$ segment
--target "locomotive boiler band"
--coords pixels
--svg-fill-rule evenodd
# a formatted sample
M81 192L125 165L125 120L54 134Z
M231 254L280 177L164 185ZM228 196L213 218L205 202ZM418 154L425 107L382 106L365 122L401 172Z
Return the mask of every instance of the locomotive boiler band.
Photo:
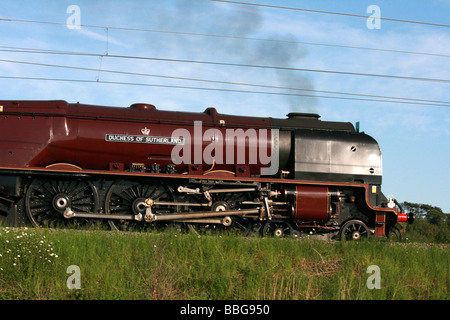
M130 230L165 227L173 224L196 226L203 228L232 228L243 231L247 235L259 234L280 237L314 235L327 238L359 239L369 237L400 237L398 222L412 222L412 217L403 213L394 199L387 199L381 191L382 175L382 160L380 147L373 137L357 131L351 123L322 121L318 114L290 113L286 119L238 116L221 114L214 108L208 108L203 112L179 112L159 110L154 105L138 103L126 108L74 104L59 101L0 101L2 108L0 120L0 218L4 224L46 226L83 225L105 220L115 230Z

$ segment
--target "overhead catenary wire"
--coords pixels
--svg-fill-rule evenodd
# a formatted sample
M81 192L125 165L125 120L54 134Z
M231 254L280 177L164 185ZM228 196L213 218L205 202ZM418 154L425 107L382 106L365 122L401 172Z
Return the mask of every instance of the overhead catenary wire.
M274 5L255 3L251 3L238 1L224 0L212 0L210 1L242 5L254 6L270 8L301 11L308 12L326 14L346 16L352 17L365 18L369 18L369 16L357 14L341 12L329 11L320 10L314 9L310 9L294 7L288 7L284 6ZM442 24L430 22L402 19L382 17L372 17L376 19L397 22L425 25L443 27L450 27L450 25L446 24Z
M432 104L434 105L449 104L449 102L445 101L425 99L398 97L379 95L348 92L344 92L321 90L317 90L305 88L299 88L261 84L256 84L240 82L236 82L217 80L175 76L141 73L125 71L101 69L102 68L91 68L75 66L61 65L24 61L0 59L0 62L13 63L50 67L71 69L97 72L97 82L101 72L138 76L161 78L176 80L194 81L230 85L256 87L268 89L279 89L286 90L305 91L319 93L344 95L360 97L406 101L413 101L424 104ZM21 48L7 47L14 52L38 53L61 54L83 55L105 57L117 57L113 55L90 53L59 51L46 49L26 48ZM148 58L146 57L116 56L123 58Z
M258 84L239 82L235 82L219 80L175 76L155 74L129 72L125 71L111 70L97 69L84 67L61 65L37 63L33 62L10 60L0 60L2 62L7 62L29 64L47 67L52 67L83 70L88 71L97 71L97 81L101 72L122 74L138 76L161 78L175 80L191 81L204 82L218 84L232 85L253 87L257 87L267 89L272 89L302 91L331 94L345 95L363 97L387 99L409 101L413 101L425 103L440 104L449 104L450 102L444 101L425 99L398 97L380 95L356 93L352 92L344 92L303 88L270 85L266 84ZM84 55L87 53L58 51L46 49L45 50L33 48L14 48L13 52L39 53L62 54L75 54ZM110 56L106 54L94 54L92 53L88 55L100 56L101 58ZM14 47L7 47L11 49Z
M423 81L445 83L450 83L450 79L420 77L393 75L355 72L305 68L300 68L281 66L259 65L212 61L192 60L155 57L125 56L127 55L102 55L91 53L83 53L63 52L68 55L71 54L89 56L107 56L111 58L118 58L137 59L159 61L185 63L200 64L224 66L240 67L253 68L270 69L292 71L296 71L342 75L385 78L418 81ZM34 65L51 66L58 66L56 65L23 61L0 59L0 61L13 63ZM83 67L71 67L74 69ZM101 71L108 72L103 70Z
M275 95L284 96L295 96L302 97L321 98L345 100L350 100L371 102L392 103L398 104L419 105L450 107L450 102L441 101L441 102L429 100L431 102L424 102L428 100L406 101L383 99L377 99L353 97L331 96L325 96L310 94L289 93L283 92L260 91L250 90L244 90L220 88L199 87L193 86L167 85L168 84L153 84L132 82L114 81L81 79L72 79L56 78L40 77L8 76L0 75L0 79L28 80L47 81L74 82L88 83L111 84L122 85L141 86L167 88L214 91L229 92L255 94ZM394 99L402 99L400 98L391 98Z
M94 28L108 30L118 30L127 31L146 32L179 35L186 36L209 37L218 38L233 39L251 41L258 41L273 42L319 46L362 50L384 52L406 54L420 55L442 57L449 58L450 54L417 51L401 50L387 48L371 47L337 44L323 43L302 41L282 39L278 39L254 37L231 35L204 33L200 33L181 31L151 29L114 26L106 26L96 25L80 24L80 27L89 28ZM59 22L43 21L23 19L4 18L0 18L0 21L11 22L43 24L67 26L67 23Z
M7 51L27 53L59 54L92 56L113 58L136 59L174 62L189 63L196 63L218 65L285 70L311 72L318 72L360 76L368 76L390 78L407 80L428 81L446 83L450 83L450 79L444 79L417 77L350 72L344 71L297 68L278 66L253 65L222 62L175 59L166 58L113 55L109 54L107 49L105 54L74 52L27 48L20 48L4 46L0 46L0 51ZM125 71L107 70L102 70L101 67L93 69L84 68L80 70L96 71L98 73L97 80L93 81L80 79L73 79L73 81L82 82L119 83L115 82L99 81L99 76L101 72L108 72L181 80L198 81L222 84L288 90L292 90L313 92L330 94L345 95L364 98L389 99L389 100L379 102L395 102L392 100L397 100L401 103L413 102L415 104L444 105L448 107L448 102L444 101L396 97L355 93L308 89L306 88L296 88L259 84L203 79L180 77L163 75L130 73ZM111 29L168 33L184 35L207 36L215 37L232 38L248 40L271 41L340 47L344 48L383 51L401 53L428 55L446 57L450 57L450 55L434 53L418 52L386 49L316 43L286 40L256 38L222 35L206 34L172 31L133 28L119 27L113 27L82 25L84 27L100 28L108 30ZM186 88L209 90L217 90L254 93L308 96L299 94L290 93L252 91L214 88L185 87ZM66 25L66 23L13 19L4 19L0 18L0 21L10 21L53 24L58 25ZM48 65L50 67L75 68L81 68L72 66ZM348 97L338 97L322 96L328 98L334 98L351 99ZM52 81L70 81L71 79L55 79ZM9 61L12 63L28 63L21 61ZM139 85L139 84L128 83L122 82L122 84ZM368 99L359 99L362 100L377 101ZM28 80L34 80L31 76ZM313 97L321 97L314 95L310 95ZM173 86L182 88L184 86ZM50 78L45 79L50 81Z
M249 67L257 67L268 68L283 69L286 67L278 66L263 66L244 64L227 63L206 61L173 59L150 57L136 56L120 55L93 53L81 52L67 51L53 50L49 49L29 48L5 46L0 46L0 51L7 52L29 53L34 54L47 54L64 55L87 56L93 56L103 58L103 57L128 59L147 60L163 60L171 62L177 62L215 64ZM448 82L448 79L424 78L409 77L413 79L443 82ZM379 75L375 76L397 77L404 78L403 76ZM207 81L203 80L184 78L179 78L181 79L201 81ZM305 71L306 69L287 68L293 70ZM277 88L288 89L293 89L291 88L275 87ZM369 76L373 74L360 74ZM214 80L206 80L213 83ZM320 71L326 72L329 70L321 70ZM19 60L15 63L21 63ZM328 71L333 73L336 71ZM220 83L222 81L215 81ZM98 71L102 71L99 68Z

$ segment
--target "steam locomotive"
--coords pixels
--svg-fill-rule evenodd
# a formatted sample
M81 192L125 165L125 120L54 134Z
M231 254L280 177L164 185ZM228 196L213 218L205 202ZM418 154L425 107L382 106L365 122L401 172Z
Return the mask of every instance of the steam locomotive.
M312 235L329 238L359 239L369 237L390 237L399 235L397 222L412 222L412 216L403 213L395 199L385 197L381 191L382 169L381 151L376 141L368 135L357 131L351 123L321 121L319 115L307 113L289 113L286 119L240 116L221 114L214 108L208 108L203 112L180 112L159 110L151 104L137 103L125 108L88 105L63 101L0 101L0 218L3 224L19 226L26 225L62 227L107 222L115 230L138 230L171 226L195 226L201 228L231 228L242 230L246 235L260 234L280 237L285 236L304 237Z

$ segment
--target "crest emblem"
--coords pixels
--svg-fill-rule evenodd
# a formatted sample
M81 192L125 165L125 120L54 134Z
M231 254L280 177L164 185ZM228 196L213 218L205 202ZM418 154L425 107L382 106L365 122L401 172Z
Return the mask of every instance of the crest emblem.
M141 129L141 133L144 135L149 135L150 131L150 128L149 130L146 126L145 128Z

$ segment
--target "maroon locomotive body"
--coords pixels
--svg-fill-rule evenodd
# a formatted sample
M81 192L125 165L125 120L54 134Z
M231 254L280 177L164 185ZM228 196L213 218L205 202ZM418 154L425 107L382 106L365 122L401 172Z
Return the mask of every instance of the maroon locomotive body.
M0 163L5 166L22 167L46 167L56 163L72 164L81 168L105 170L110 166L128 169L134 163L140 163L147 167L157 163L163 168L174 162L171 156L173 147L178 144L172 132L180 128L185 128L191 135L190 147L191 159L177 166L176 170L181 173L188 168L187 164L199 164L200 170L212 166L202 161L195 161L196 152L203 156L203 151L213 141L204 141L203 132L214 127L226 137L226 131L235 128L269 128L268 119L219 115L214 108L209 108L203 113L160 111L150 104L134 104L128 108L105 107L76 104L69 104L65 101L17 102L2 101L3 108L2 119L2 133ZM232 170L236 161L223 161L223 165L217 165L216 169ZM259 171L261 164L257 162L248 167L255 173ZM195 141L195 129L200 130L200 141ZM247 140L246 152L247 164L249 156L249 143ZM270 132L269 130L268 149L270 154ZM194 121L200 123L196 128ZM225 158L227 148L224 145Z
M150 225L174 223L242 228L248 234L256 233L299 236L313 232L330 237L338 236L355 239L373 234L380 236L398 235L397 222L412 221L395 206L395 200L386 198L381 191L382 164L380 147L372 137L356 131L351 123L321 121L316 114L290 113L287 119L236 116L221 114L211 107L200 113L163 111L150 104L138 103L125 108L72 104L62 101L0 101L0 211L5 221L12 224L54 225L105 220L115 229L133 229Z

